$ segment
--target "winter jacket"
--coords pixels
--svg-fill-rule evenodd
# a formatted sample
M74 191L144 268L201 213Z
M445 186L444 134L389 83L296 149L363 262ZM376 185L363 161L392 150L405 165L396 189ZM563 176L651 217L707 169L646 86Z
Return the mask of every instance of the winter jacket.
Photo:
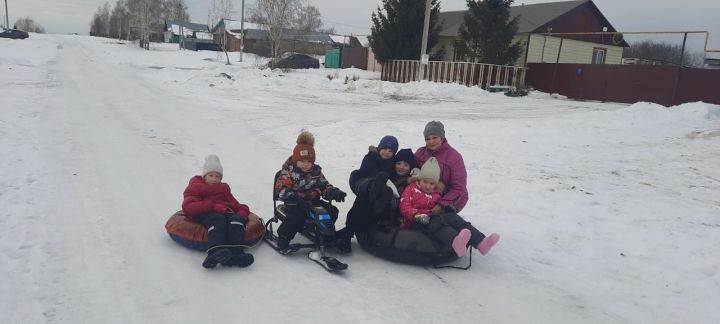
M275 193L280 200L287 201L290 196L294 195L307 201L313 202L317 202L321 196L327 198L327 196L334 188L327 180L323 174L319 165L315 164L309 172L305 172L295 165L285 163L275 183L274 188Z
M360 168L352 172L349 180L350 188L354 188L358 180L365 178L374 178L380 171L387 173L391 179L395 176L394 163L394 159L383 160L376 147L370 146L367 153L362 160Z
M468 201L467 180L467 174L464 162L462 157L446 140L437 149L432 151L424 147L419 148L415 153L415 158L421 167L429 158L434 156L438 160L441 171L440 181L444 183L446 187L442 194L439 204L443 206L451 206L458 212L462 210Z
M409 228L414 222L414 215L421 214L432 215L432 208L438 203L441 198L440 193L436 191L430 194L421 191L416 182L413 182L405 188L402 194L399 206L400 217L399 221L402 228Z
M212 185L206 183L202 176L197 175L191 178L187 187L184 192L184 199L182 205L182 209L185 216L193 220L197 220L197 217L206 213L213 212L216 204L220 204L224 205L235 213L239 215L247 220L250 211L247 205L239 203L234 197L228 184L226 183L220 183Z

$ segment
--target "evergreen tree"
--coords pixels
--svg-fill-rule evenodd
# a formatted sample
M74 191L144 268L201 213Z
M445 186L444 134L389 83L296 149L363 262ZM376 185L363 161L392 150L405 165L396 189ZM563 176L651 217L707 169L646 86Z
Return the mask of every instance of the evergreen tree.
M517 34L519 17L510 19L510 6L514 0L467 0L468 10L464 17L464 21L460 28L460 34L461 40L456 48L459 55L467 61L503 65L512 65L520 55L521 45L517 43L512 44L513 38Z
M380 63L395 59L419 60L422 40L426 0L383 0L383 9L378 7L377 13L373 12L371 17L373 24L369 41L371 47L377 59ZM439 40L440 25L438 20L440 8L439 0L432 0L432 4L427 45L429 53Z

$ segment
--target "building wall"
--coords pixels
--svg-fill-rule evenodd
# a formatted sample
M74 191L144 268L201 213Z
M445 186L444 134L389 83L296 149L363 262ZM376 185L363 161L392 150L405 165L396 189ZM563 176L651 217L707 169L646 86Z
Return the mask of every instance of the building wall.
M568 39L563 39L559 63L591 64L593 52L593 48L602 48L606 49L605 64L621 64L623 47ZM558 58L558 51L560 48L561 39L559 37L539 35L531 35L527 58L528 63L555 63ZM526 47L523 45L521 56L515 65L524 65ZM515 40L527 43L527 35L516 36Z

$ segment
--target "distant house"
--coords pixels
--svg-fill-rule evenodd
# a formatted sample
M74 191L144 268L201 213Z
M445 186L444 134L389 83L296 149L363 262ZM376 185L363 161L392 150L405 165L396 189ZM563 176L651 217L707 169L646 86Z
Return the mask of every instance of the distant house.
M581 0L511 6L511 17L520 17L518 32L514 40L520 43L523 50L515 65L522 66L526 63L537 63L550 62L592 64L621 64L623 47L629 46L620 35L542 35L539 33L613 32L617 31L599 10L592 0ZM452 11L450 12L441 12L439 19L442 25L439 43L435 46L434 51L444 47L445 52L444 61L462 61L462 54L455 45L460 41L459 31L464 19L465 11Z
M707 52L705 57L704 60L704 67L710 69L720 69L720 52Z
M228 19L223 19L210 30L215 42L222 45L229 51L240 51L240 39L244 29L245 34L243 42L243 48L244 52L257 54L263 56L270 56L270 48L268 40L268 27L260 24L246 22L241 27L241 22ZM331 48L334 44L332 39L327 34L316 32L309 32L287 29L282 32L281 52L294 52L320 55L324 54L326 49Z
M203 36L194 36L194 33L203 33L207 34L209 30L207 25L188 22L182 22L166 21L164 31L164 41L167 43L179 43L182 37L190 37L203 38Z

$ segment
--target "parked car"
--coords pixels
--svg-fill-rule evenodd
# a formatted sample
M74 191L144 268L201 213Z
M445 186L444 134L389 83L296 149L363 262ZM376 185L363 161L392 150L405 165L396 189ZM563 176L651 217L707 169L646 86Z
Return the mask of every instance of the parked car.
M28 38L30 36L27 32L19 30L13 29L8 29L0 27L0 38L22 39Z
M277 58L271 60L267 65L271 68L319 68L320 65L318 59L312 57L308 55L297 53L285 53Z

